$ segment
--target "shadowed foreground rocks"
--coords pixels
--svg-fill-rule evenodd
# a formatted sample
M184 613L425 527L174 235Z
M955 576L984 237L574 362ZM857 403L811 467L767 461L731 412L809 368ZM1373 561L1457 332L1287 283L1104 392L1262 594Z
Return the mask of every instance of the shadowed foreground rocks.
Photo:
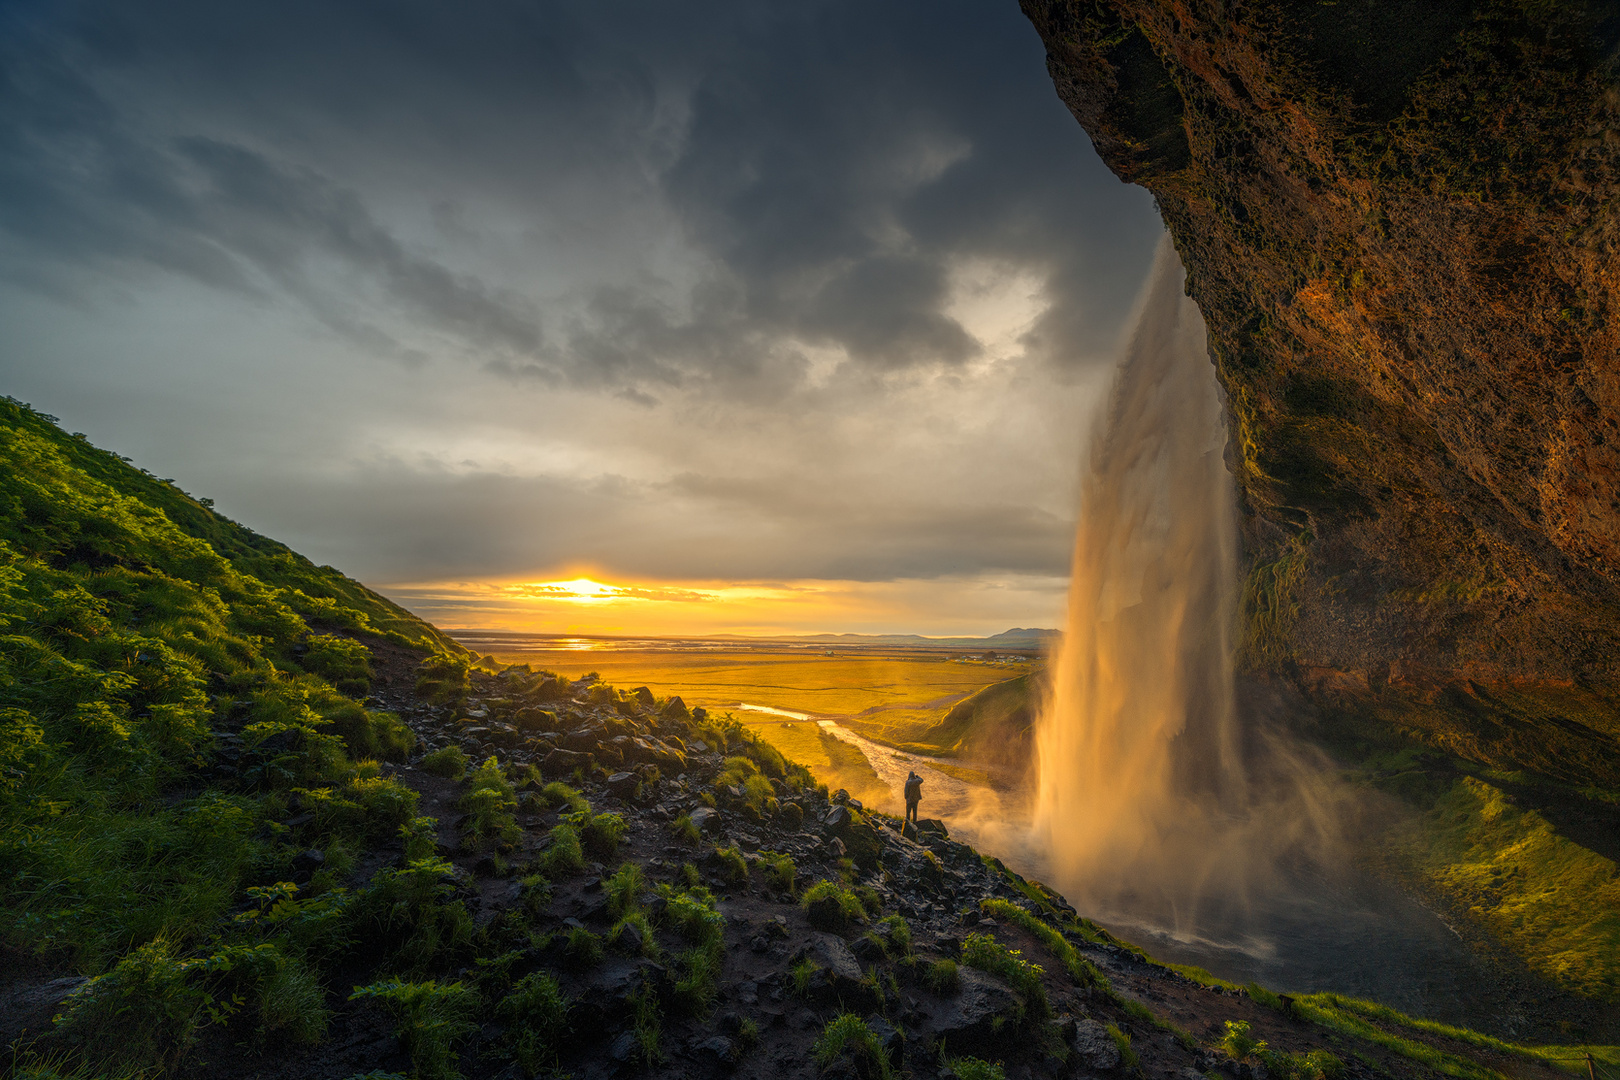
M1376 1043L1330 1031L1262 993L1206 986L1151 961L1075 913L1061 898L955 841L937 821L911 831L845 797L803 783L804 774L747 735L680 704L511 669L499 676L474 671L466 698L455 704L426 704L413 693L415 654L375 647L374 704L400 713L423 741L410 763L389 769L421 794L420 814L437 818L436 857L443 860L441 901L464 909L473 933L430 954L396 953L380 967L356 961L326 987L332 1020L316 1046L257 1046L243 1025L210 1028L174 1071L181 1076L312 1080L365 1074L498 1076L677 1077L953 1076L952 1062L972 1058L1000 1064L1006 1076L1265 1079L1261 1058L1234 1060L1219 1043L1233 1021L1268 1043L1273 1067L1327 1049L1335 1076L1428 1076L1434 1072ZM406 979L467 988L469 1007L437 1072L426 1069L398 1014L350 989L421 963ZM464 811L478 774L457 780L424 768L459 749L473 764L494 757L516 782L505 839L480 838L478 813ZM556 829L570 822L589 837L576 805L546 803L565 780L595 815L622 819L623 831L610 856L586 847L572 870L555 860ZM691 944L677 911L713 895L718 958L705 989L692 989ZM554 980L561 1003L543 1041L521 1043L536 1026L508 1003L539 976ZM70 985L41 980L5 1019L35 1032ZM844 1013L858 1018L873 1050L816 1055L817 1042ZM399 842L368 855L343 885L355 894L407 862ZM1491 1064L1490 1052L1448 1043L1447 1051ZM295 833L312 825L295 804L283 825ZM733 783L739 758L756 763L748 784ZM617 885L634 866L637 896L621 897ZM1514 1059L1517 1075L1552 1076L1544 1067Z

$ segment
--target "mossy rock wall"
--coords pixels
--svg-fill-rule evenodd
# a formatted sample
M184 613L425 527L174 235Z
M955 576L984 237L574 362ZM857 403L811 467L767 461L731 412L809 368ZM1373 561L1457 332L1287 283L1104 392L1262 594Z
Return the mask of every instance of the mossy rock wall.
M1247 555L1245 666L1290 678L1332 713L1444 712L1466 730L1479 702L1501 694L1582 698L1581 716L1558 714L1616 789L1613 716L1620 674L1620 224L1614 212L1620 166L1619 19L1608 4L1399 0L1210 2L1023 0L1044 41L1056 89L1115 173L1154 192L1209 327L1213 360L1230 402L1230 465L1240 484ZM1509 739L1489 739L1505 765L1523 764Z

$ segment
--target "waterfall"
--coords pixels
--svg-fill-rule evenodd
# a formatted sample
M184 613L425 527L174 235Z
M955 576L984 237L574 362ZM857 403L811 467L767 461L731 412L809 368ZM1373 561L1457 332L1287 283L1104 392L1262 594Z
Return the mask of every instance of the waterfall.
M1191 933L1209 915L1225 922L1267 863L1254 848L1253 810L1234 704L1232 668L1238 562L1235 491L1223 459L1226 436L1224 413L1199 309L1183 292L1184 271L1168 238L1161 242L1134 329L1083 472L1066 633L1052 666L1050 695L1037 722L1034 826L1052 881L1085 911L1122 913Z

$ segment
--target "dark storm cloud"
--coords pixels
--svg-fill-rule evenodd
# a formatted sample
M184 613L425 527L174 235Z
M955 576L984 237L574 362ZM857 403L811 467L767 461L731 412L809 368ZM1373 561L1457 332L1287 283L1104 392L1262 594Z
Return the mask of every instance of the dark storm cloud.
M1059 364L1097 360L1099 328L1135 291L1144 218L1126 211L1140 205L1142 192L1125 188L1090 155L1047 84L1039 48L1018 19L987 20L974 4L825 4L802 7L766 27L704 79L694 97L694 120L683 154L669 173L668 189L705 245L747 284L747 308L752 316L813 340L836 342L858 359L880 366L967 360L978 345L940 311L951 260L979 255L1032 266L1048 278L1055 317L1039 341Z
M310 264L323 257L335 260L378 286L392 304L474 346L531 355L540 349L539 325L522 301L411 253L372 217L359 193L335 186L312 169L284 166L245 146L193 134L158 143L143 142L122 126L119 114L82 77L49 55L26 61L13 48L7 54L0 94L0 228L54 264L120 261L147 264L211 285L248 291L274 286L303 301L318 317L369 345L391 347L387 334L347 314L353 307L323 289Z
M92 269L158 267L214 286L289 296L329 325L380 351L417 356L428 338L478 356L490 372L652 396L672 387L790 386L803 366L786 339L843 349L857 365L882 370L972 360L982 345L946 311L951 266L981 256L1028 266L1048 281L1052 309L1031 342L1060 363L1096 359L1098 313L1120 306L1135 286L1142 219L1118 211L1139 201L1089 158L1047 86L1034 33L1016 17L987 21L976 2L868 5L848 0L765 6L739 2L673 11L668 4L283 4L270 7L183 3L15 7L7 20L0 97L0 227L12 242L5 273L60 292ZM660 199L708 269L675 291L617 279L588 284L544 339L540 298L443 261L387 224L379 206L439 189L434 211L480 197L543 214L559 186L586 184L623 198ZM1066 138L1032 137L1032 129L1064 131Z

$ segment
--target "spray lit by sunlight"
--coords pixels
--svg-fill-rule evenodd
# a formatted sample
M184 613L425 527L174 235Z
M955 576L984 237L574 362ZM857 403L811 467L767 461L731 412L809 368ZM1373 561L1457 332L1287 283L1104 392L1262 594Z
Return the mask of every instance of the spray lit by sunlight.
M1052 698L1038 718L1035 823L1055 882L1075 901L1111 917L1172 928L1182 934L1229 933L1246 920L1252 897L1274 887L1274 869L1286 851L1320 853L1331 827L1317 779L1282 742L1269 746L1266 731L1238 721L1233 673L1239 559L1235 488L1222 458L1227 433L1200 312L1182 291L1183 271L1168 241L1160 249L1140 318L1084 475L1065 638L1051 668Z

